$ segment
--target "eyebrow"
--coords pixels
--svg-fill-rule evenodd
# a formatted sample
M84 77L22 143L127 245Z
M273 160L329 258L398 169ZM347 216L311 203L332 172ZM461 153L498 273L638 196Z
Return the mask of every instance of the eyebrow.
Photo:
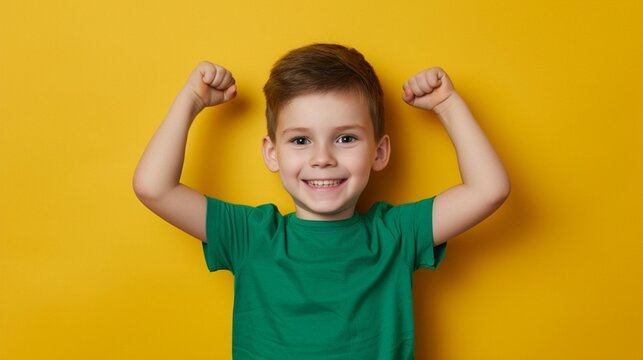
M360 125L346 125L344 126L340 126L336 128L334 128L334 131L341 132L349 130L353 130L366 131L366 128ZM292 128L287 128L282 131L281 134L283 136L291 132L306 132L310 130L309 128L301 127L296 127Z

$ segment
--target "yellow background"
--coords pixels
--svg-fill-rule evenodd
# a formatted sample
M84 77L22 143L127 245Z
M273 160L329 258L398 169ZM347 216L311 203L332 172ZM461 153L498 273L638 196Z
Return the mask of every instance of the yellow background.
M498 150L511 175L513 190L506 204L483 224L451 241L444 264L437 272L422 270L414 275L417 359L642 359L643 327L641 197L641 109L643 9L640 1L385 1L171 1L26 1L2 1L0 20L0 359L228 359L231 352L232 275L227 272L207 273L199 242L164 222L139 203L132 191L131 180L137 161L194 65L203 58L225 65L237 76L240 97L231 103L202 113L191 130L182 181L202 192L231 201L252 204L273 201L285 212L293 209L276 176L265 169L260 156L260 139L264 132L262 87L273 62L289 49L313 42L339 42L357 47L376 68L385 89L388 123L394 149L391 167L376 176L364 196L362 207L376 199L398 203L430 196L459 181L455 155L445 131L433 115L408 107L400 99L402 82L432 64L444 67Z

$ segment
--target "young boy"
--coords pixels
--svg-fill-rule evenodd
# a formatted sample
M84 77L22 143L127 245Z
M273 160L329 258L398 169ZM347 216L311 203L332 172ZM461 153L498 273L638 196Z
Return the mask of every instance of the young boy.
M456 147L462 182L432 198L397 206L377 202L366 214L355 213L356 204L368 181L370 172L384 169L390 157L390 139L384 132L382 90L373 69L358 51L334 44L316 44L291 51L276 63L264 88L267 104L268 135L263 139L263 156L269 171L278 172L282 183L294 201L296 212L282 216L273 204L252 207L232 204L203 195L179 182L190 123L202 109L229 101L236 96L235 80L225 68L206 62L198 64L144 152L134 176L134 190L139 199L156 214L201 240L209 271L226 269L234 273L233 359L413 359L414 335L412 296L412 272L423 266L435 270L443 258L447 240L486 218L502 204L509 192L509 180L504 167L443 69L433 67L414 76L403 85L403 100L416 108L435 111Z

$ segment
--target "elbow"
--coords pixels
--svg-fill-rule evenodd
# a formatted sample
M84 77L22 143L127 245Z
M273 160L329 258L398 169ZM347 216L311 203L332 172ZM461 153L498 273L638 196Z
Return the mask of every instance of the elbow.
M141 202L145 203L149 201L153 201L154 199L158 199L160 196L158 191L154 191L154 187L149 184L149 183L145 181L135 174L132 181L132 187L134 192L136 196Z
M478 184L478 186L474 187L475 197L480 206L484 208L486 212L490 214L499 208L507 199L511 191L511 185L508 177L505 173L502 177L493 179L489 178L487 180L484 184Z
M140 201L144 202L144 200L150 198L149 193L146 187L139 181L138 182L136 178L135 177L132 183L132 188L136 196Z
M511 184L507 175L502 181L498 181L494 187L488 191L488 197L487 197L491 207L495 209L499 208L507 199L511 191Z

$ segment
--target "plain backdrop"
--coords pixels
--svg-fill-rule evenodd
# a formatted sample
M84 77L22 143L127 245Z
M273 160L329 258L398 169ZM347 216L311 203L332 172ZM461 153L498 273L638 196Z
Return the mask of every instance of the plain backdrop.
M160 1L3 1L0 14L0 359L230 359L233 277L229 272L208 273L199 242L157 217L136 200L131 184L136 163L193 67L203 59L229 67L238 81L239 97L231 103L205 111L195 120L189 139L182 181L202 192L229 201L255 205L273 201L284 213L294 210L276 175L265 170L259 148L265 131L262 87L274 62L289 49L316 42L337 42L358 48L375 67L384 87L393 154L389 169L375 175L360 204L362 210L378 199L398 204L431 196L459 182L455 152L444 130L434 115L409 107L401 101L401 86L407 78L430 66L440 65L448 72L505 163L512 180L512 193L503 207L485 222L449 242L446 259L438 271L419 270L414 276L417 359L640 359L643 328L641 200L641 107L643 8L640 1L400 1Z

